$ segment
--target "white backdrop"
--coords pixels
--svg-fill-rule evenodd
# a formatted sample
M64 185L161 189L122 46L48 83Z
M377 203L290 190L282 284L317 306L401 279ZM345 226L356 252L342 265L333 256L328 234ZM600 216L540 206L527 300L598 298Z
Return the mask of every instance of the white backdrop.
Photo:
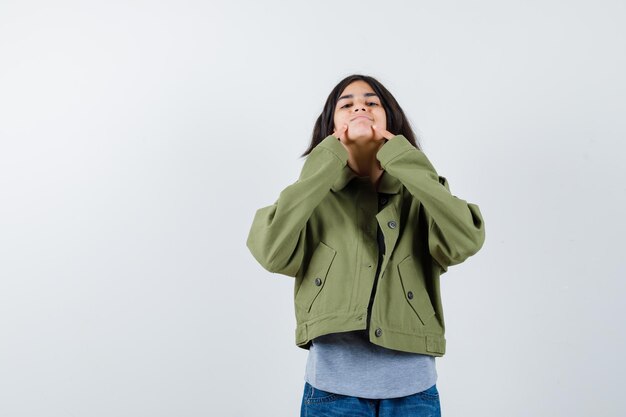
M332 86L352 72L375 76L396 96L419 135L424 150L440 174L447 177L453 194L479 205L485 220L486 240L480 252L441 277L448 346L446 355L436 360L443 416L624 416L626 405L621 386L625 372L624 303L624 235L626 107L626 5L621 1L330 2L122 1L4 1L0 10L0 415L10 417L299 416L306 352L294 344L293 278L266 273L244 245L255 210L274 202L281 190L297 179L315 121Z

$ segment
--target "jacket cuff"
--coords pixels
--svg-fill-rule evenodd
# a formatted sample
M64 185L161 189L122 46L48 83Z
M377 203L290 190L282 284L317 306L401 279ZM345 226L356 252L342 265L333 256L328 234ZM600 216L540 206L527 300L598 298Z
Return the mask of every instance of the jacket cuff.
M329 135L318 144L314 149L320 148L325 149L329 151L335 155L342 163L342 165L346 165L348 158L348 152L338 138L333 135Z
M412 145L403 135L396 135L390 139L380 147L376 155L377 158L380 162L383 169L393 160L405 152L418 149Z

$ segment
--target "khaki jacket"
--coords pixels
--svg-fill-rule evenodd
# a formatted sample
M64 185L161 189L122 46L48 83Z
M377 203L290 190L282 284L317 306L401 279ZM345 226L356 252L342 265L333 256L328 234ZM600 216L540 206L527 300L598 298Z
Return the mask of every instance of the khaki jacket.
M440 291L440 276L451 266L462 262L481 248L485 238L484 222L478 206L452 195L446 178L439 176L425 154L416 148L402 135L396 135L381 146L376 155L384 171L376 191L368 177L358 177L347 164L348 152L335 136L329 135L315 147L307 157L297 181L284 189L274 204L257 210L246 243L254 258L268 271L294 277L294 302L296 321L295 342L298 347L309 349L312 338L330 333L367 329L372 343L391 349L443 357L446 345L444 317ZM379 224L384 235L385 251L378 279L374 277L378 260L377 228ZM387 205L378 212L377 191L391 194ZM374 284L375 290L368 326L368 307Z

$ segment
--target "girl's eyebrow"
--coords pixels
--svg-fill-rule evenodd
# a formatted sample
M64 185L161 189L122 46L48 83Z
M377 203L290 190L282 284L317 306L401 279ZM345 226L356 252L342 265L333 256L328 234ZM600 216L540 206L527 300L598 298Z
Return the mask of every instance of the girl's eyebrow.
M337 101L344 99L352 98L354 97L353 94L348 94L350 95L345 95L340 97ZM364 97L377 96L377 94L375 93L364 93L363 95Z

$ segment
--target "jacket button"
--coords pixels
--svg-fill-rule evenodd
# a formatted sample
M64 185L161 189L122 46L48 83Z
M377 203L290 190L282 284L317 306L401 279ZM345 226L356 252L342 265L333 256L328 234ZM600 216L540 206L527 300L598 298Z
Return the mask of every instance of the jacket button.
M388 201L389 200L385 197L382 197L380 201L383 205L387 203Z
M407 293L407 297L410 299L413 299L413 295L412 291L410 291Z
M319 277L315 279L315 284L316 286L320 286L322 282L322 281Z
M379 328L378 327L375 331L375 335L378 337L380 337L382 334L382 330Z
M398 225L397 224L395 221L392 220L388 222L388 226L393 229L394 228Z

